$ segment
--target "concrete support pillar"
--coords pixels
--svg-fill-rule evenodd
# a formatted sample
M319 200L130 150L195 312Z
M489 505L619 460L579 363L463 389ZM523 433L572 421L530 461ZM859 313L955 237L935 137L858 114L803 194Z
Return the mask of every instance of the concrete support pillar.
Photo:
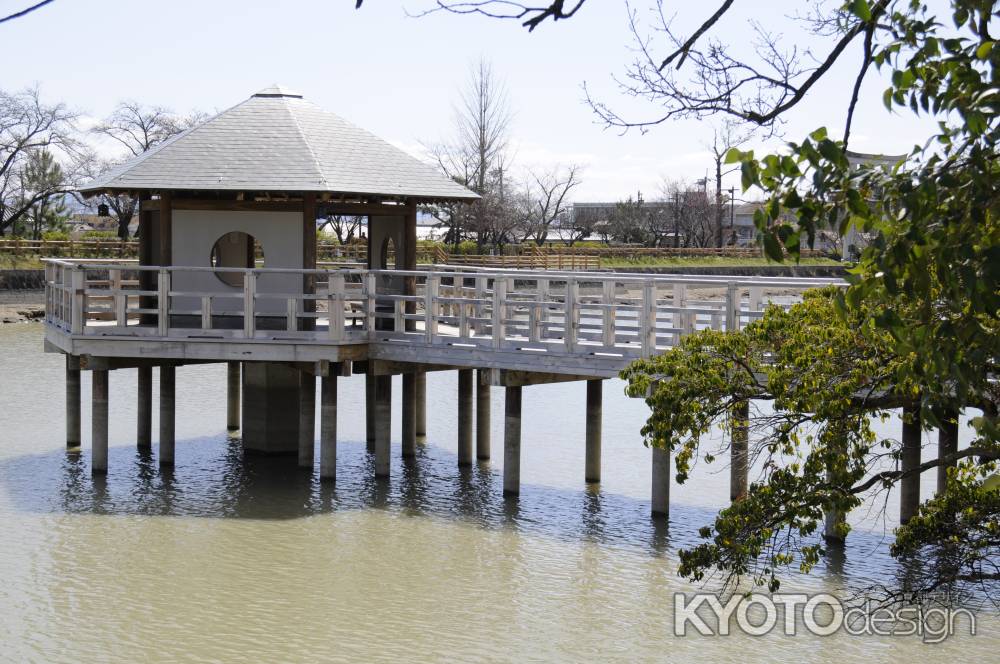
M160 408L159 421L159 464L169 466L174 465L175 447L175 398L176 368L172 366L161 366L159 370L160 384L159 404Z
M651 510L654 516L669 517L670 477L670 451L664 448L654 447L652 451L652 465Z
M320 455L320 479L334 480L336 476L337 442L337 374L321 377L321 432Z
M599 483L601 479L602 416L603 380L588 380L587 384L586 398L585 473L585 481L589 483Z
M919 466L921 454L921 427L919 406L913 407L904 407L901 441L901 458L900 467L904 473ZM920 475L915 473L900 479L900 523L904 524L917 514L920 502Z
M476 455L478 460L488 460L491 456L491 386L483 383L483 370L478 370L476 390Z
M272 455L281 454L296 455L299 449L300 387L300 371L285 364L269 362L244 362L242 374L242 410L241 437L244 448L247 452Z
M828 509L824 515L824 528L823 537L829 547L842 548L846 542L840 526L846 521L846 514L840 510ZM833 434L831 445L838 448L834 450L839 454L846 455L846 447L844 443L846 436L844 432L838 431ZM826 481L834 486L839 482L843 482L843 478L838 477L829 466L826 473Z
M426 437L426 372L417 372L415 375L415 435L419 438Z
M390 473L390 448L392 375L380 375L374 377L375 393L374 417L375 433L374 449L375 459L375 477L388 477Z
M748 489L748 448L749 426L749 401L740 401L733 409L731 416L731 462L730 501L735 502L746 497Z
M137 447L144 449L151 448L152 442L152 366L144 366L137 369Z
M79 356L66 355L66 441L67 447L78 447L81 443L81 376L79 360Z
M227 363L227 430L234 431L240 429L240 415L241 366L240 362L233 361Z
M415 455L416 449L416 373L403 373L402 378L402 457L411 457Z
M518 495L520 483L521 422L522 398L522 387L518 386L505 387L504 455L504 470L503 491L504 495Z
M957 452L958 448L958 421L959 413L955 411L949 411L942 417L943 421L939 430L938 445L938 458ZM944 493L947 483L947 471L949 467L953 467L957 464L953 462L937 467L937 494Z
M368 452L373 453L375 449L376 431L376 417L375 394L376 377L370 372L365 374L366 403L365 411L366 423L366 446Z
M473 449L473 369L460 369L458 373L458 463L461 467L472 463Z
M298 467L312 469L314 463L315 449L315 397L316 393L315 376L302 370L300 376L298 447Z
M109 396L109 372L105 370L92 370L92 474L102 474L107 472L108 464Z

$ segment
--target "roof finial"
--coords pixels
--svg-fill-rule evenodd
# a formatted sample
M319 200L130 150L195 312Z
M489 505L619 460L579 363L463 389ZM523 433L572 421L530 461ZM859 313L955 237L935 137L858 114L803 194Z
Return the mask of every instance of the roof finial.
M251 96L258 97L296 98L300 99L303 98L303 95L284 86L275 83L259 91Z

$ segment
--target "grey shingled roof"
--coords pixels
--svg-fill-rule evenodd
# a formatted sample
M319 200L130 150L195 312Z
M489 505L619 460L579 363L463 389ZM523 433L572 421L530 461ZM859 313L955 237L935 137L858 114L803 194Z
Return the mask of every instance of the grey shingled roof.
M448 200L472 200L478 196L435 169L368 132L303 99L300 95L279 86L271 86L233 107L114 168L81 187L83 193L112 189L300 191Z

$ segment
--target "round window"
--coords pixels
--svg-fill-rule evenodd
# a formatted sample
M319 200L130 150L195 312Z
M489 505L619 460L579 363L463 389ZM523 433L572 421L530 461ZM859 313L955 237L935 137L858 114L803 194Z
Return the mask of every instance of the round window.
M252 236L244 232L234 231L221 236L214 244L211 252L210 261L211 266L215 268L247 268L254 267L258 256L263 257L263 253L259 242ZM222 282L235 287L243 286L243 273L234 272L217 272L216 275Z

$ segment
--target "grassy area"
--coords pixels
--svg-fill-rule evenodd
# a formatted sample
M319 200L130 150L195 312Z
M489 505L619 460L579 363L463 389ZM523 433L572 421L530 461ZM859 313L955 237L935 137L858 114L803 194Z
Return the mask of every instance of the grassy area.
M0 253L0 269L42 269L43 265L39 257L31 255L21 256Z

